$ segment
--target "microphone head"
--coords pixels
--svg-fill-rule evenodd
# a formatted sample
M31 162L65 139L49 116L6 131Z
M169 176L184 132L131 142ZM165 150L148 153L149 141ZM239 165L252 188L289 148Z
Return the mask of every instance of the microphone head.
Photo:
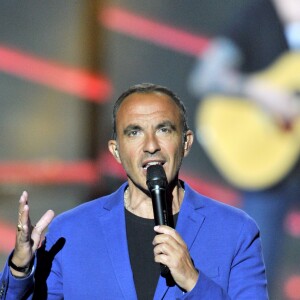
M154 188L154 186L158 186L164 188L166 188L167 184L168 184L167 179L163 166L159 164L155 165L150 165L147 169L147 180L146 182L149 190L150 190Z

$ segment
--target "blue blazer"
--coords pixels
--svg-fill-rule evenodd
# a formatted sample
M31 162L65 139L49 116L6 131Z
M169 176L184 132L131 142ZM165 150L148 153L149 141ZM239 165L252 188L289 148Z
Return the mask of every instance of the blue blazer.
M31 275L24 279L17 279L12 276L7 265L1 275L2 291L0 299L31 299L35 279L35 293L39 295L36 299L131 299L137 299L127 246L123 194L128 184L124 183L115 193L81 205L56 217L49 227L44 245L38 251L34 269ZM266 285L265 270L262 255L259 231L255 223L250 217L240 210L210 199L197 193L185 184L185 194L177 222L176 229L185 241L188 247L196 268L200 271L199 280L192 291L185 293L177 286L168 287L164 278L160 277L157 286L154 299L254 299L258 300L268 299Z

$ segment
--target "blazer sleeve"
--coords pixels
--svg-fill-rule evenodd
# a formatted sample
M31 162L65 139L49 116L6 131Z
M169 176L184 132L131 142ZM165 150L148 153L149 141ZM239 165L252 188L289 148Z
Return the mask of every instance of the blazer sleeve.
M60 239L56 237L56 234L51 234L49 230L41 246L37 251L35 256L33 268L31 274L27 277L21 279L19 278L15 278L11 273L8 264L9 258L7 261L2 273L0 273L0 300L11 300L22 299L26 300L37 299L44 299L59 300L63 299L62 279L60 269L60 259L58 254L57 254L63 245ZM57 230L53 232L60 232Z
M199 274L199 278L193 290L187 293L183 293L181 299L215 299L213 300L243 299L268 300L267 283L265 273L265 268L262 253L261 243L259 231L257 226L251 218L247 218L242 227L237 241L231 241L236 244L235 255L232 260L229 278L228 290L226 291L211 279L200 271Z
M27 299L32 299L32 294L34 286L34 273L35 265L33 266L33 270L30 275L24 278L20 279L14 277L11 273L8 264L9 258L6 263L2 273L0 273L0 300L4 300Z

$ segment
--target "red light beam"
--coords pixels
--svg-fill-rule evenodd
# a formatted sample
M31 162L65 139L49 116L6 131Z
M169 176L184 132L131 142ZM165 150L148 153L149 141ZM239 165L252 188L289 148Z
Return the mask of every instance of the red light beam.
M85 100L99 103L107 101L112 92L112 87L110 81L105 76L101 75L93 74L87 71L66 66L53 61L48 60L14 49L0 45L0 71L31 81L54 88L63 92L77 96Z
M206 48L209 43L208 39L172 26L153 20L147 18L133 13L118 7L112 7L108 7L101 11L99 17L99 21L108 29L134 37L143 40L149 41L153 43L188 55L197 56Z

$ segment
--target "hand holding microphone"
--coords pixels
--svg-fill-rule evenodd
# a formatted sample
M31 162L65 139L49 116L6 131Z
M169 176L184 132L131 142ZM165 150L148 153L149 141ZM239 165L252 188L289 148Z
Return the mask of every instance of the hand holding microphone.
M171 222L169 218L167 203L166 197L167 189L168 184L165 172L161 165L157 164L158 165L152 165L148 167L147 172L147 181L146 181L149 191L151 195L154 215L155 225L165 225L170 226ZM164 278L170 271L167 266L161 264L161 274Z
M174 229L170 228L173 223L172 216L168 207L167 194L168 183L164 169L161 165L153 165L148 167L147 172L147 181L146 181L152 200L155 223L155 225L166 225L170 227L161 227L156 230L159 235L155 237L155 243L156 241L154 252L160 253L159 246L166 242L165 237L167 234L170 238L168 240L168 247L172 250L167 254L171 260L169 267L172 269L172 276L175 282L184 290L189 291L194 287L198 279L199 273L195 268L187 247L184 241L178 233ZM166 277L170 274L170 268L161 263L161 276Z

